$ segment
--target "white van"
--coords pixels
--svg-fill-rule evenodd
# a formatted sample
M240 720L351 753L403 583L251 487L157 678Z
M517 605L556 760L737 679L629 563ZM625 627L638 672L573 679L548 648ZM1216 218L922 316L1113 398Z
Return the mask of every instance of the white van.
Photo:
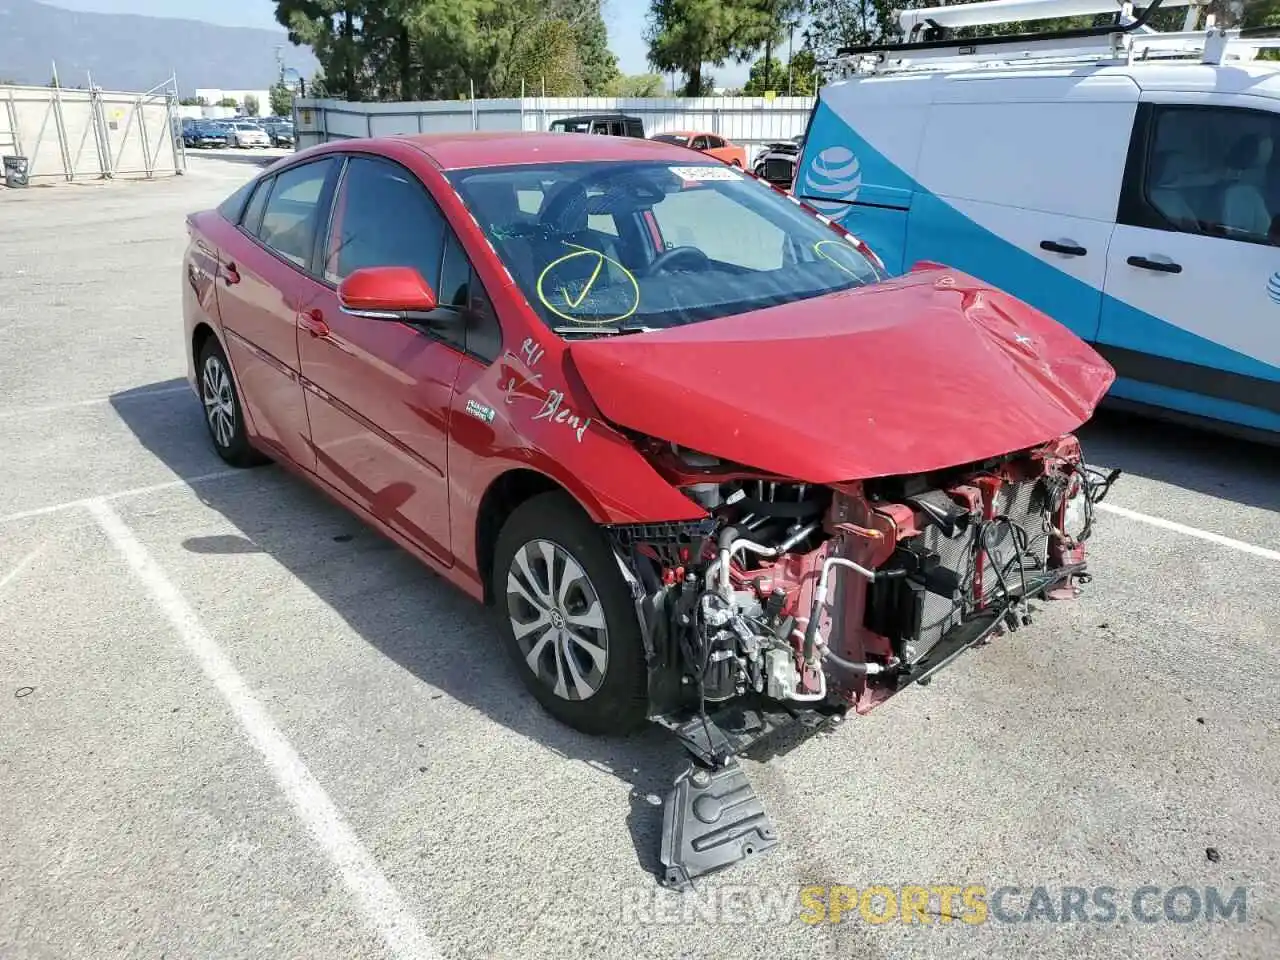
M1098 349L1118 371L1108 400L1273 441L1280 432L1280 63L1253 59L1259 49L1280 43L1228 30L1150 33L1147 13L1091 31L957 42L944 36L950 27L1120 10L1106 0L997 0L899 13L908 41L841 52L847 76L823 87L810 122L792 192L867 242L894 274L920 261L936 261L984 279L1045 311ZM1188 5L1186 0L1153 0L1150 8Z

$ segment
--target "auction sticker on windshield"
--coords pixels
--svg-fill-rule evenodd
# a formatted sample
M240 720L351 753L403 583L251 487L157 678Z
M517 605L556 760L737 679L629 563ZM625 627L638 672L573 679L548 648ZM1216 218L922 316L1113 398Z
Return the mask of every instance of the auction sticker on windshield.
M669 170L685 182L732 181L741 179L741 175L728 166L706 166L684 167L670 167Z

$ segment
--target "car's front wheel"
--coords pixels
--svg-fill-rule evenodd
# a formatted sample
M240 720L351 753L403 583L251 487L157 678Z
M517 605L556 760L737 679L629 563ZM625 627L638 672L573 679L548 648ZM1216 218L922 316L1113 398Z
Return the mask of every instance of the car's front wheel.
M647 674L640 627L630 594L605 535L567 494L554 492L531 498L514 511L499 534L493 571L493 593L505 615L504 644L526 686L549 713L575 730L594 735L618 735L630 732L645 720L647 708Z
M216 336L209 336L202 347L198 359L200 394L205 414L205 422L216 451L225 462L236 467L250 467L266 463L268 459L250 445L240 400L225 352Z

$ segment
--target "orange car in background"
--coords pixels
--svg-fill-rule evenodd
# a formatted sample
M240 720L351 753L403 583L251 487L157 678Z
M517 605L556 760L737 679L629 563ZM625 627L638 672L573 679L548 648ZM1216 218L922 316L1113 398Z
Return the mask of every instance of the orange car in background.
M728 164L742 168L746 167L746 151L742 146L735 144L716 134L694 131L672 131L653 135L650 139L686 147L705 153Z

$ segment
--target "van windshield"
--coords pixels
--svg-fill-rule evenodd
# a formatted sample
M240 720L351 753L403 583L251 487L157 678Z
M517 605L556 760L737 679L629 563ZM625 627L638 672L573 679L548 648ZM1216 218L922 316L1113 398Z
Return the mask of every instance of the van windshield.
M672 164L668 162L611 161L518 166L450 171L447 175L535 311L554 329L610 332L619 327L667 328L810 298L877 282L886 277L853 243L779 193L721 163Z

